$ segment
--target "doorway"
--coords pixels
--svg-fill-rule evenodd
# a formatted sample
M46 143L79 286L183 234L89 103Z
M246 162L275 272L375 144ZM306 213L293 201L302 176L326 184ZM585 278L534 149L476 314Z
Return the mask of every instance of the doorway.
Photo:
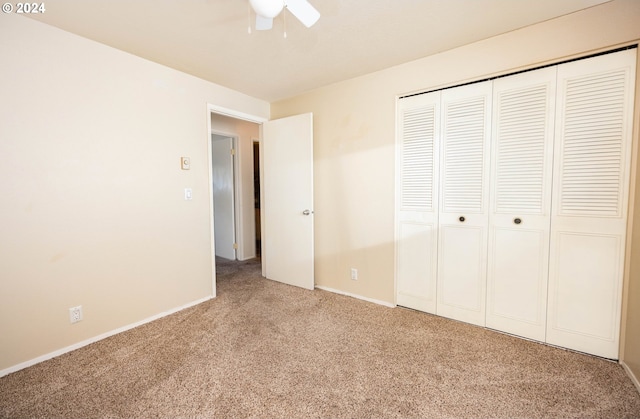
M260 203L260 175L259 154L254 155L254 150L259 150L262 120L247 119L242 115L234 115L230 112L221 112L209 105L208 110L209 128L210 190L212 201L210 207L212 255L212 264L214 295L215 293L218 269L216 259L221 257L227 261L235 259L239 262L249 261L260 256L261 250L257 243L260 237L260 215L256 208ZM233 212L234 218L221 216L214 194L214 188L217 189L216 182L221 173L215 168L213 152L218 142L225 143L230 137L233 141L233 151L217 151L226 160L233 159L234 165L233 187L227 188L228 193L233 191L234 204L235 208ZM225 239L226 244L220 244L221 235L231 237L231 233L223 233L234 229L234 240ZM236 247L230 250L234 252L223 256L220 250L222 246L229 252L229 244ZM234 266L234 264L227 264L224 266ZM256 173L256 163L258 168Z
M255 171L259 173L259 197L260 264L263 277L287 284L299 286L310 290L314 289L313 188L313 113L296 115L268 121L232 112L220 113L221 109L208 104L209 120L209 133L233 136L237 139L236 158L236 201L237 227L236 237L238 261L257 258ZM215 237L213 201L210 201L210 234L213 249ZM216 297L216 264L213 256L212 265L213 296ZM254 150L256 139L260 142L257 159L260 163L257 169L254 163ZM213 173L212 164L210 168L209 178L212 185Z

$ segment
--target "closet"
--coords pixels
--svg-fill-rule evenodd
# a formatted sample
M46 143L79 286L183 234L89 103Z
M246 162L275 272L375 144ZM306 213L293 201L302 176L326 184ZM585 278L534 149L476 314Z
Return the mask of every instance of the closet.
M536 340L609 358L618 358L618 350L630 169L636 49L629 49L479 82L398 99L396 230L396 303L403 306Z

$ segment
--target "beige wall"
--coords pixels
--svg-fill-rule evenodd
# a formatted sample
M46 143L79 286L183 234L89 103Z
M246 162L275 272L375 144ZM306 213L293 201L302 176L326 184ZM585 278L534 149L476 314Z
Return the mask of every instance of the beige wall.
M387 302L394 302L394 170L395 104L397 95L448 86L583 55L640 39L640 0L617 0L590 9L482 41L403 65L336 84L272 104L272 117L276 118L304 112L314 112L315 193L316 219L316 284ZM638 327L640 275L636 266L630 290L636 293L628 313L635 318L628 322L631 327ZM640 371L640 346L636 331L635 347L626 354L636 367L636 376ZM350 281L349 267L359 268L359 281Z
M211 128L214 133L219 133L237 138L236 162L238 163L236 170L238 181L238 193L235 198L240 214L240 220L236 234L239 246L237 257L240 261L256 257L256 245L254 192L253 141L259 139L259 124L214 113L211 116Z
M212 296L212 260L210 246L207 103L268 119L269 104L20 16L0 15L0 281L0 373L47 354L208 297ZM84 321L70 325L68 307L83 305ZM191 156L191 171L180 171L180 156ZM193 188L193 201L184 201L184 187Z

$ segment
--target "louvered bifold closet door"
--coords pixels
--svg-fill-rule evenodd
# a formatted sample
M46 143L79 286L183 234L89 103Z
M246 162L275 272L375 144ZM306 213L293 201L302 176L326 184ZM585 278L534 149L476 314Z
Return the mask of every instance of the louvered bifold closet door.
M492 82L488 81L449 89L442 92L442 113L440 163L441 182L438 251L437 314L477 325L485 325L487 231L488 225L488 191L491 103Z
M398 103L397 180L396 215L397 304L403 306L435 314L436 300L436 288L438 183L439 121L440 92L435 92L401 99Z
M556 67L552 67L494 80L493 111L491 197L489 231L486 326L492 328L539 341L545 341L551 197L551 181L553 150L556 72Z
M617 360L618 354L625 241L627 222L632 122L636 53L634 49L565 64L558 66L558 88L552 208L548 322L547 329L547 342L553 344Z

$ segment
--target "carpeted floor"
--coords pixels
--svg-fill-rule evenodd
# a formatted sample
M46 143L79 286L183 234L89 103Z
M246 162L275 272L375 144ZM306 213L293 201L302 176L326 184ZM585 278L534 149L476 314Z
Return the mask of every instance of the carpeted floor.
M554 348L442 318L400 308L393 309L323 291L307 291L261 278L258 261L218 264L218 298L15 373L0 379L0 418L247 418L421 418L488 417L511 418L640 418L640 396L618 363Z

